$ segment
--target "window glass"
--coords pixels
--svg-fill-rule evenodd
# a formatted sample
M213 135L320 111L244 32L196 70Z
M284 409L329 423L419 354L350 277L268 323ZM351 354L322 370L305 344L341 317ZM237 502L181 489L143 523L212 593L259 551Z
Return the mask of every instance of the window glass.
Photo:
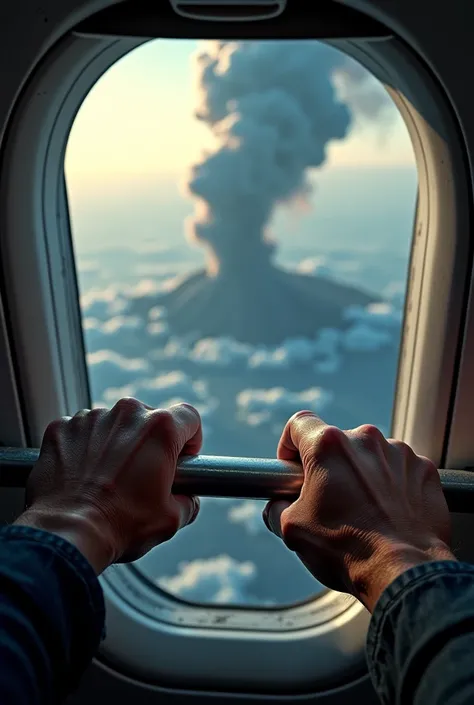
M194 404L203 415L204 453L274 457L279 435L287 419L298 409L313 409L329 422L345 428L372 422L389 434L417 189L416 168L407 129L383 86L348 56L318 41L209 42L155 40L122 58L99 80L82 105L71 132L66 155L66 177L81 296L81 304L93 405L112 406L121 396L134 396L157 408L182 399ZM194 525L138 562L140 570L164 589L186 600L206 603L262 606L288 604L305 599L322 590L291 553L266 529L261 518L262 502L203 499L200 516Z

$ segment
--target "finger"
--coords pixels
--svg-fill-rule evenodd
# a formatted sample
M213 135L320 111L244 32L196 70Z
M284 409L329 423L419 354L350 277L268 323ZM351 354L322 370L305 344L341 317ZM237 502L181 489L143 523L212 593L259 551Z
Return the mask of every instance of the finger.
M153 410L153 408L145 404L141 401L131 396L129 397L122 397L114 404L109 413L110 417L121 416L132 417L137 415L141 416L144 410Z
M105 414L103 420L110 436L115 435L115 439L120 439L120 444L125 447L134 439L142 427L145 420L155 410L133 397L123 397L117 401L113 407Z
M264 509L262 515L263 520L269 530L280 538L282 538L281 521L281 517L284 511L290 507L292 503L285 500L275 500L268 503Z
M202 428L201 419L198 411L192 406L186 403L182 403L171 406L168 410L172 415L174 420L177 435L178 451L179 455L197 455L202 447Z
M81 419L85 417L89 414L91 410L89 409L81 409L73 416L71 420L76 419Z
M283 431L277 450L277 458L284 460L294 460L300 457L300 452L305 440L310 436L313 443L314 441L314 436L328 425L323 420L311 411L300 411L290 418Z
M179 520L179 528L178 530L190 525L195 521L199 513L200 507L200 502L197 496L172 495L171 500L171 506L178 512Z

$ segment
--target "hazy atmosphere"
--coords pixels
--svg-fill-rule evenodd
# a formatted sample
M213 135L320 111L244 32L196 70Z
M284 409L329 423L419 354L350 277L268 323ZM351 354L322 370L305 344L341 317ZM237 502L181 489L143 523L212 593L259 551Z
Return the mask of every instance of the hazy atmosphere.
M203 418L205 453L274 457L279 436L287 419L298 409L313 409L329 422L345 428L373 422L389 435L417 188L416 168L407 130L387 92L365 69L338 51L320 42L206 42L157 40L143 45L119 61L100 79L83 104L72 129L66 156L66 177L79 280L92 403L111 407L121 396L134 396L155 407L184 400L195 405ZM197 522L138 562L147 576L181 599L219 604L274 605L303 600L322 588L266 528L260 516L265 502L203 499Z

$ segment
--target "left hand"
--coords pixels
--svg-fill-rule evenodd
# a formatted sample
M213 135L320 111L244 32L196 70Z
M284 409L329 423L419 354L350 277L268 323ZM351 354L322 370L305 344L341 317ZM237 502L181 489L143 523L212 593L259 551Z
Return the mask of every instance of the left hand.
M62 536L78 547L99 573L112 563L132 561L142 556L153 547L173 537L177 531L195 519L199 509L198 498L171 495L178 458L182 454L196 455L202 444L201 420L197 411L189 405L179 404L166 409L153 409L132 398L123 398L111 409L82 410L73 417L65 417L50 424L44 435L40 456L30 476L27 488L27 510L15 523L43 529Z

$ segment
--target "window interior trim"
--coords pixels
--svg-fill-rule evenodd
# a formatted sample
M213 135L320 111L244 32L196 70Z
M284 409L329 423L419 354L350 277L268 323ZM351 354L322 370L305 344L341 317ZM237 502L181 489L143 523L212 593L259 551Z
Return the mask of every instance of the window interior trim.
M20 387L28 413L27 432L30 445L39 447L46 425L54 418L72 413L89 405L89 390L79 303L77 299L77 282L64 179L64 156L69 132L80 105L99 76L125 54L141 44L143 40L128 40L67 37L59 49L49 54L24 92L15 114L24 116L10 123L6 132L0 176L2 242L2 271L12 332L11 341L19 373Z
M0 397L1 401L0 410L0 445L7 446L23 447L27 440L25 432L22 405L17 388L15 366L9 342L9 335L3 302L0 295Z
M12 324L14 350L19 369L22 394L28 409L29 443L39 445L45 425L55 416L65 414L89 404L87 372L81 351L80 311L71 304L75 289L75 270L67 217L58 217L58 212L68 213L59 189L54 200L49 198L52 186L57 189L68 133L79 105L99 76L114 62L146 40L69 36L44 62L12 118L0 178L3 200L3 272ZM370 42L342 40L329 42L351 54L385 84L403 116L411 136L417 161L420 192L401 354L392 433L441 466L449 412L449 398L456 365L456 347L460 331L462 302L468 282L469 261L469 181L460 145L460 134L445 96L425 67L413 63L412 55L391 39ZM66 330L77 345L67 344ZM28 297L31 290L38 291L38 297ZM22 183L23 187L15 191L13 183ZM422 116L428 114L434 128ZM48 256L54 264L48 272ZM41 375L30 374L40 368ZM30 232L35 232L32 246ZM41 193L37 187L40 178Z
M0 173L2 226L4 237L2 266L12 325L12 339L26 405L30 443L38 445L45 427L53 417L72 413L88 404L87 369L77 340L82 340L81 320L76 291L75 266L62 184L64 152L69 131L80 104L101 74L124 54L141 44L143 40L69 36L52 51L30 83L13 115ZM420 199L395 411L394 434L412 444L416 450L440 463L449 414L449 398L455 373L457 341L461 327L461 307L469 271L469 218L467 180L457 127L444 94L426 69L395 39L370 42L341 40L331 43L352 55L384 82L406 121L413 142L418 165ZM111 572L102 578L107 604L107 638L101 651L105 659L150 681L170 680L202 689L220 680L222 687L267 692L271 684L282 691L295 685L316 689L327 686L338 674L355 673L364 668L364 650L368 616L361 606L355 603L323 625L307 627L281 636L221 629L177 627L142 614L120 595ZM300 660L294 669L274 668L274 664L288 664L288 641ZM272 665L271 672L262 668L262 662Z

